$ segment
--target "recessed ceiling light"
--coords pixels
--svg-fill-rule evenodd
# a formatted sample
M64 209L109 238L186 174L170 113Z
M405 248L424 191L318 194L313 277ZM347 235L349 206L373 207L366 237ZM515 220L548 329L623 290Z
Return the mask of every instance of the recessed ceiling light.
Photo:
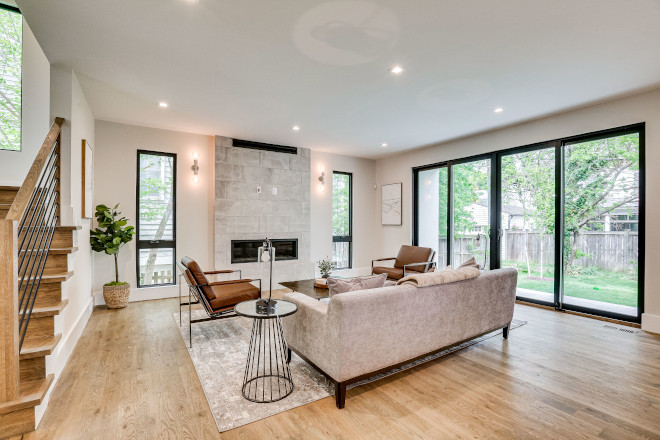
M495 108L494 111L495 113L499 113L503 112L503 108L499 107Z
M383 143L382 142L381 147L386 147L389 145L387 143Z
M389 69L389 73L390 72L396 75L401 74L404 70L404 68L403 67L399 65L395 65Z
M300 127L296 125L295 124L292 128L293 131L299 131L300 129Z
M160 101L162 102L159 102L159 106L162 108L166 108L168 107L168 103L164 102Z

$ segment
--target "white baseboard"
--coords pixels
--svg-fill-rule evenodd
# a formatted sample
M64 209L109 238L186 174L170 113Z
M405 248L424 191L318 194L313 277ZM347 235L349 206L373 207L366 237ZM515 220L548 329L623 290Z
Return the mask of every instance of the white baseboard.
M642 330L654 333L660 334L660 315L653 315L646 313L642 313Z
M35 408L35 426L37 426L43 416L48 405L50 395L53 390L73 351L91 315L93 308L93 299L91 297L78 317L70 332L62 338L53 353L46 357L46 368L47 374L54 374L54 380L49 390L41 404Z
M129 302L135 302L159 299L174 298L179 296L179 285L173 286L153 287L137 289L131 289L129 300ZM94 303L96 306L105 304L102 291L94 293ZM185 287L183 289L183 294L187 296L187 291Z

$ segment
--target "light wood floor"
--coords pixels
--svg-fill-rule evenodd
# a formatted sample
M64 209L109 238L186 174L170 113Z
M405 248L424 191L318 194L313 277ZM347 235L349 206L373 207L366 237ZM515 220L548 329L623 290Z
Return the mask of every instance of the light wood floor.
M174 299L129 304L129 308L115 311L96 308L51 398L49 407L37 431L24 439L256 439L260 438L367 439L443 438L513 439L518 438L559 439L601 438L606 439L660 438L660 337L630 328L635 334L607 328L605 322L517 304L515 317L530 323L512 331L508 340L493 338L446 357L383 380L348 391L345 410L337 410L332 396L219 435L190 359L171 314L178 309Z

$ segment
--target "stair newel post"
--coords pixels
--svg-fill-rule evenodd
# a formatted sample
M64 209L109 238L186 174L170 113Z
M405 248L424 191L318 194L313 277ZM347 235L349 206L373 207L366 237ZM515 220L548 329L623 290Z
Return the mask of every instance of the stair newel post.
M0 403L13 401L18 398L20 390L19 382L20 376L19 371L19 344L18 281L18 249L17 245L18 239L18 225L16 221L4 219L0 221Z

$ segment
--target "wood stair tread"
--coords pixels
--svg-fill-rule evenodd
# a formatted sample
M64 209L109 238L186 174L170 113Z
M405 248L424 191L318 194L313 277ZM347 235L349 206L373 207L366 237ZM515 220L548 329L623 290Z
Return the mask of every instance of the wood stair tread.
M24 381L20 383L20 395L16 400L0 404L0 414L4 414L36 406L40 404L48 391L54 379L54 374L49 374L47 377L29 381Z
M68 231L81 230L82 228L82 226L69 226L57 225L56 224L55 229L63 231ZM27 229L32 228L26 226L25 228ZM2 206L1 203L0 206Z
M26 338L21 349L20 358L21 360L44 356L51 354L61 339L62 335L63 334L59 333L53 336L34 338Z
M59 315L60 313L68 303L68 299L64 299L56 304L50 305L48 306L34 307L32 311L31 318L39 318L43 317Z
M70 272L55 274L44 274L41 279L41 283L49 283L62 282L66 281L73 276L74 271L68 271ZM31 281L35 278L30 278Z
M0 191L16 191L20 190L20 187L12 186L0 186Z

